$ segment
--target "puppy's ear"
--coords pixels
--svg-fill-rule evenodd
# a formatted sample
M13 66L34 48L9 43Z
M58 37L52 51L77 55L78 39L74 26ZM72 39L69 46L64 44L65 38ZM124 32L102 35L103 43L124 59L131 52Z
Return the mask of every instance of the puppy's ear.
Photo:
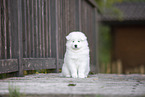
M65 37L67 38L65 39L70 40L70 36L69 35Z
M87 38L86 36L83 37L81 37L81 41L82 39L83 41L88 39Z

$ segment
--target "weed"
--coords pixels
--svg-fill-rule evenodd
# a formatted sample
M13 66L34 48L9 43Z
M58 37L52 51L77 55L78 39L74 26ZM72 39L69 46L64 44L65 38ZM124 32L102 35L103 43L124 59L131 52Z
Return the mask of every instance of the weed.
M99 94L97 95L95 96L97 97L103 97Z
M76 86L76 84L68 84L68 86Z
M25 95L20 93L20 88L17 86L9 85L8 89L9 91L9 97L25 97L23 96Z

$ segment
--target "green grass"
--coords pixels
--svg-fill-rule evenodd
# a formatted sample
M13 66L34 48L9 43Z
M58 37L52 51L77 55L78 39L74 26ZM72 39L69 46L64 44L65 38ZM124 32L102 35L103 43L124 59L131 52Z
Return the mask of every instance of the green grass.
M76 84L68 84L68 86L76 86Z
M8 88L9 92L9 97L24 97L24 94L20 93L20 88L18 86L10 85L10 83Z
M99 30L99 63L102 64L106 64L110 63L111 57L111 44L112 46L111 40L112 42L111 37L111 32L110 34L111 30L110 27L105 25L100 25Z

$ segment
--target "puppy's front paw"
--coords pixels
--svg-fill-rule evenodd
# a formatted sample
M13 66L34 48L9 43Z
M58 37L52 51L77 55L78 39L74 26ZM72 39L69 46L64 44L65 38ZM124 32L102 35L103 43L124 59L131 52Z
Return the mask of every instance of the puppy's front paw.
M64 76L68 78L72 76L69 75Z
M77 74L72 74L72 78L77 78L78 77Z
M85 78L87 77L83 74L79 74L79 78Z

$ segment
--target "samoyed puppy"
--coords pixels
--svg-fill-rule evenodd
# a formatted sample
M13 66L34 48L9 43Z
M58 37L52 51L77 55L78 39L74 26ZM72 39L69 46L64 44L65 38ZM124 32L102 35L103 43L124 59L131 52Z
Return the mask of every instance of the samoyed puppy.
M64 58L64 63L62 67L62 76L66 77L79 78L86 78L90 70L90 62L89 49L88 45L87 38L84 33L80 32L72 32L67 36L66 37L67 41L66 46L66 52Z

